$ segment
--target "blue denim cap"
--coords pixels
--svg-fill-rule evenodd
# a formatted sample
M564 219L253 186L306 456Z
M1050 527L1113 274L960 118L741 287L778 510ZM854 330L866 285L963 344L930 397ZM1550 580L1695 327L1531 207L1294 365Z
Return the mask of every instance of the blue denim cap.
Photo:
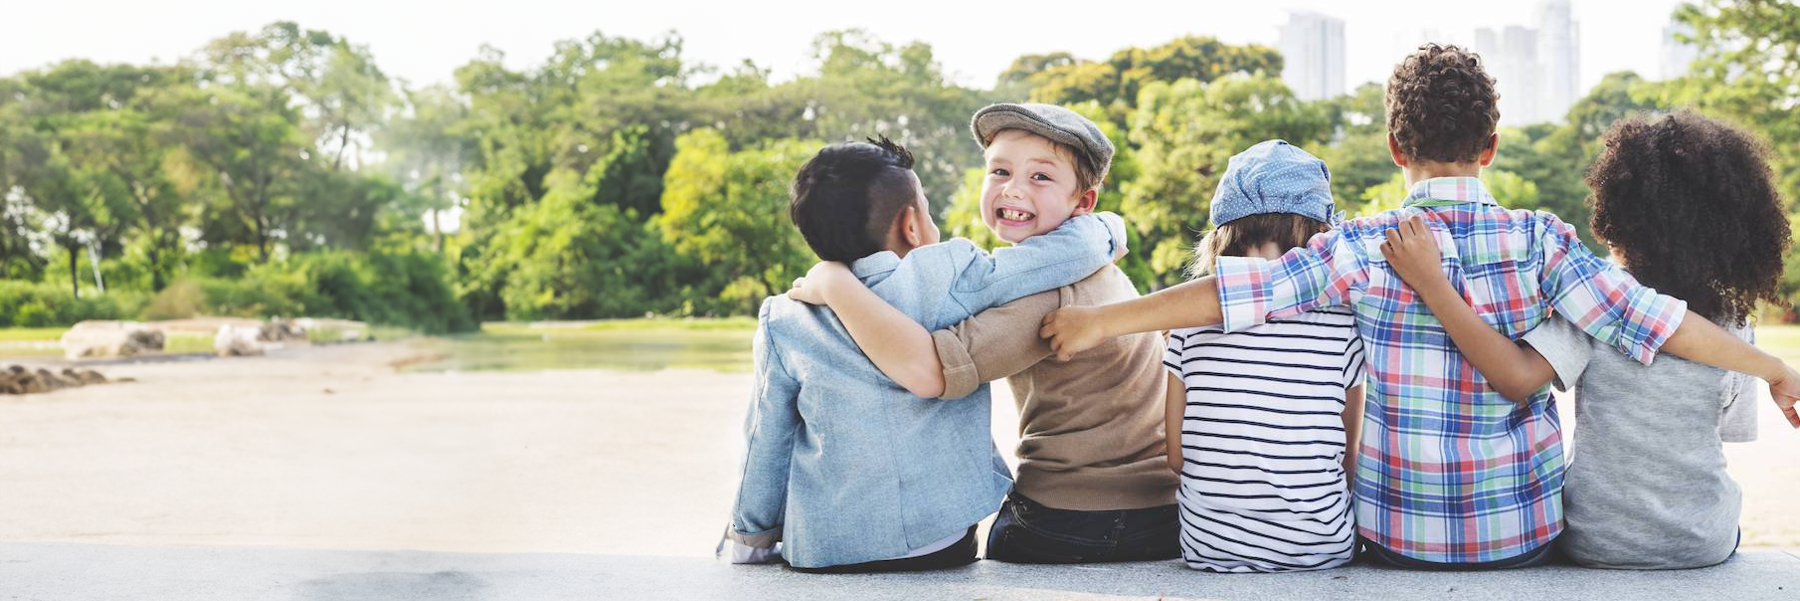
M1303 150L1283 140L1269 140L1256 144L1231 158L1212 199L1210 220L1213 227L1251 215L1269 213L1287 213L1300 215L1333 224L1333 200L1329 182L1329 172L1324 162Z

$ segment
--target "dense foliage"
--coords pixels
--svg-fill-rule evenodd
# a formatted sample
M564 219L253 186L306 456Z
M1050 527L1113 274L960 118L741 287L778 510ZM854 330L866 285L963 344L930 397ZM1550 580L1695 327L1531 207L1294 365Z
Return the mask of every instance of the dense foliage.
M1141 287L1160 287L1178 280L1227 157L1264 138L1285 138L1328 160L1339 207L1352 214L1390 207L1405 190L1387 154L1381 85L1368 83L1339 98L1302 102L1279 79L1282 57L1271 49L1190 36L1088 62L1064 53L1020 56L988 90L953 83L924 43L894 44L855 30L823 33L812 44L813 71L783 82L752 62L724 68L685 61L677 34L647 40L595 35L556 43L551 57L531 69L509 69L499 51L485 47L444 85L417 87L387 77L367 49L340 36L283 22L218 38L173 66L100 65L76 59L0 79L0 325L60 325L87 318L171 318L202 314L339 316L441 332L467 330L480 320L584 319L627 316L744 314L806 270L813 258L785 218L786 188L795 169L821 144L882 134L911 147L928 197L948 232L992 244L977 215L980 152L967 133L967 117L986 102L1026 100L1064 104L1096 120L1119 149L1099 205L1126 215L1135 251L1124 265ZM1654 83L1627 72L1608 75L1558 122L1503 128L1499 159L1484 177L1506 205L1554 211L1588 235L1583 174L1610 123L1633 112L1689 107L1748 126L1774 147L1784 197L1800 195L1800 7L1777 0L1708 1L1676 10L1702 54L1686 78ZM1790 273L1783 294L1800 294L1800 275Z

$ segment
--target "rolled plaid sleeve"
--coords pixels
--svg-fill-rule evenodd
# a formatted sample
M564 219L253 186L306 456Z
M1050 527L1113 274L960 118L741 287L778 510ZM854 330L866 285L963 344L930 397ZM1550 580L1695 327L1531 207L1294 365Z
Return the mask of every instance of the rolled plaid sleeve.
M1556 313L1590 336L1617 349L1640 363L1649 364L1661 347L1678 328L1686 313L1686 302L1660 293L1641 284L1620 268L1592 254L1576 236L1574 229L1553 215L1539 212L1543 233L1541 243L1544 260L1540 283L1543 296L1549 300Z
M1292 249L1276 261L1244 257L1219 257L1215 272L1217 278L1224 330L1233 332L1264 323L1270 319L1293 315L1327 306L1346 305L1350 288L1367 279L1364 264L1344 239L1340 229L1315 235L1305 246Z

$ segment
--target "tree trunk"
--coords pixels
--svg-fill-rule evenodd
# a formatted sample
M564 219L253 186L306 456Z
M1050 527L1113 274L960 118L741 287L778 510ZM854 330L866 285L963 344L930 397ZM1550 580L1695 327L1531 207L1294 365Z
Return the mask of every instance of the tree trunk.
M165 288L166 284L160 260L160 256L159 247L162 242L161 236L151 236L151 242L150 246L147 250L147 255L151 265L151 270L153 292L160 292Z
M432 231L434 238L435 252L442 257L443 251L444 236L439 221L441 210L434 208L431 211L431 219Z
M333 163L332 170L335 172L340 170L341 161L348 146L348 141L351 131L347 124L343 129L343 134L340 139L340 146Z
M79 298L79 282L78 259L78 245L71 243L67 248L69 255L70 269L72 292L75 298Z

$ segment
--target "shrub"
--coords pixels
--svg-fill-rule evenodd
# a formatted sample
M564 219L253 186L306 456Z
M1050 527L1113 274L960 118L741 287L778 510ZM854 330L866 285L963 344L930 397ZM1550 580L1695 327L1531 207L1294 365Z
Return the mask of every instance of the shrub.
M68 326L80 321L99 319L105 320L136 319L148 299L146 294L140 292L115 290L104 293L91 289L85 290L82 297L76 298L70 290L58 284L15 281L0 281L0 327L45 327Z

